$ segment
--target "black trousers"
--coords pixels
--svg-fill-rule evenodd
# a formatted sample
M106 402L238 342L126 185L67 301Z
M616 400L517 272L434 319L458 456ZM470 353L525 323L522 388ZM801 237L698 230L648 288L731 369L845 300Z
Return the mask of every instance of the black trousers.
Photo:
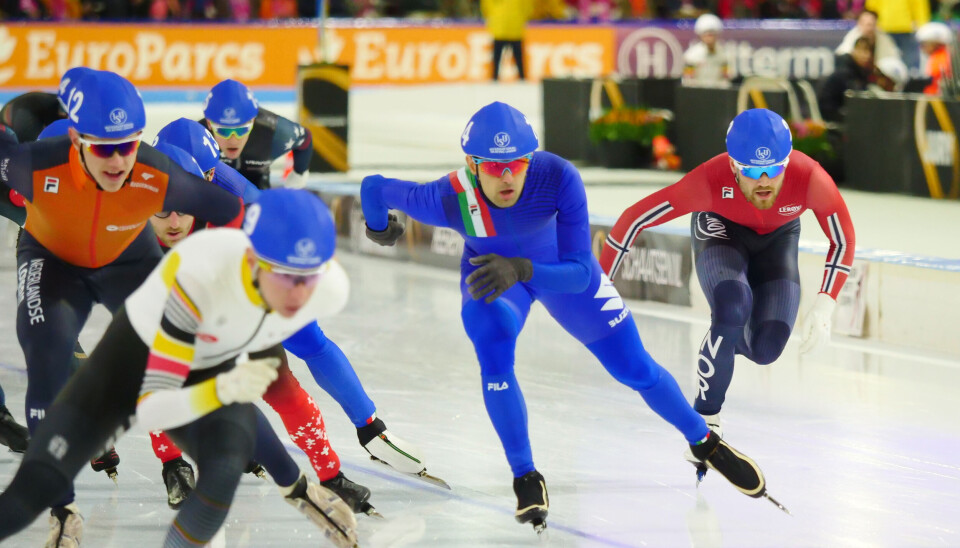
M493 80L498 80L499 76L500 64L504 49L508 47L511 51L518 70L520 80L525 78L525 74L523 56L523 45L521 40L510 41L508 40L497 40L495 39L493 43Z

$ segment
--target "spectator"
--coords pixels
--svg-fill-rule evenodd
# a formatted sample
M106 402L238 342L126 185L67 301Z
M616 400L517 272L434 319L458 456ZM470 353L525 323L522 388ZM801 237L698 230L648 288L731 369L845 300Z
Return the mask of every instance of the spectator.
M874 57L877 61L890 57L902 60L901 54L894 41L886 32L877 29L877 14L871 11L866 10L859 13L856 26L847 33L835 51L838 56L851 53L855 42L859 37L864 37L874 42Z
M700 40L691 45L684 54L684 81L708 84L718 84L728 82L729 74L727 60L724 50L718 42L718 38L723 26L722 22L717 16L710 14L704 14L697 19L693 29Z
M873 55L874 45L867 37L860 37L855 42L854 47L851 53L838 56L836 69L825 81L818 95L818 101L821 113L825 120L836 122L843 122L844 112L843 108L846 91L851 90L860 91L865 90L873 78L874 64Z
M909 73L907 67L900 58L887 57L876 60L876 84L883 90L889 92L901 92L909 79Z
M525 79L523 56L523 40L526 28L526 24L532 13L533 6L531 0L481 0L481 12L488 30L493 37L493 80L499 80L500 64L504 50L509 48L516 64L520 79Z
M916 37L924 57L924 66L923 75L929 77L933 80L924 90L924 94L940 95L940 81L951 76L950 52L947 46L953 41L953 32L944 23L932 22L922 26L917 30Z
M901 52L902 58L912 73L918 73L920 68L919 49L913 33L921 26L930 21L930 11L929 0L866 0L865 8L877 14L878 18L877 24L881 30L890 35Z

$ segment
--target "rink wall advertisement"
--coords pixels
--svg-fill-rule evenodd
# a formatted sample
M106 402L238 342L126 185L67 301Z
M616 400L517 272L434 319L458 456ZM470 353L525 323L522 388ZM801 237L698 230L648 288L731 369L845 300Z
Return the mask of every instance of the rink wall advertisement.
M321 60L316 29L308 20L286 24L89 24L19 23L0 24L0 89L53 89L64 70L79 65L115 71L144 89L203 89L229 77L259 88L293 88L296 84L296 66ZM410 84L487 81L492 73L492 39L480 23L409 23L373 20L364 22L336 21L327 32L322 56L326 61L350 65L353 85ZM525 37L524 56L528 79L535 81L550 77L595 77L616 74L645 77L678 76L682 70L682 53L694 39L690 22L673 23L601 25L531 24ZM725 30L722 40L735 75L789 75L816 79L833 71L832 48L839 43L850 24L821 22L787 23L754 23ZM502 69L507 80L517 76L511 60Z
M350 251L456 270L460 269L460 259L464 246L464 239L454 230L422 224L398 212L398 216L406 228L404 237L396 246L382 247L365 237L365 222L357 196L320 191L320 196L328 203L334 216L338 233L338 248ZM691 305L690 285L692 266L692 257L689 237L647 230L638 237L632 250L625 259L614 285L623 297L687 306ZM611 225L591 225L593 252L597 257Z

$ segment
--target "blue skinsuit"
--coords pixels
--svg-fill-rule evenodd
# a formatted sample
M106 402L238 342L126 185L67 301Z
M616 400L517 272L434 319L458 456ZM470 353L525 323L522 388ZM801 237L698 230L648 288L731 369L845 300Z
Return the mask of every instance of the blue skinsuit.
M528 169L522 193L514 207L496 208L486 198L471 173L461 170L425 185L377 176L365 177L361 189L361 200L366 222L373 231L386 229L388 209L397 209L426 224L451 228L466 239L461 265L462 321L480 362L485 404L516 478L535 469L528 434L525 403L514 373L514 353L517 339L534 300L540 301L565 330L586 346L618 381L638 391L655 412L679 429L690 443L703 439L709 433L703 418L688 405L672 376L651 358L643 347L631 314L591 253L590 227L584 186L576 169L568 161L547 152L536 152ZM530 281L517 283L491 304L472 299L464 281L477 267L470 264L469 258L492 253L507 257L526 257L532 261L533 273Z
M317 384L340 404L353 424L359 428L371 421L377 408L365 392L357 375L349 361L339 347L326 336L315 321L284 341L283 345L286 350L305 361ZM237 196L241 197L245 204L255 202L259 197L261 191L241 174L221 161L216 168L213 182Z

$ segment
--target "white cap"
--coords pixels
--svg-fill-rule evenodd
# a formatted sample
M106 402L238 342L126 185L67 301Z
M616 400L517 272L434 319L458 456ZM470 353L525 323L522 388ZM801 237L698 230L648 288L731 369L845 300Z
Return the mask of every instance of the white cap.
M934 42L944 44L950 44L953 40L953 31L946 24L938 22L930 22L921 26L916 32L916 38L918 42Z
M893 56L889 56L877 60L876 65L880 72L894 82L896 87L901 87L907 82L909 75L907 66L898 58Z
M701 35L710 32L718 33L722 30L723 26L721 19L715 15L707 13L699 16L695 23L694 30L697 35Z

